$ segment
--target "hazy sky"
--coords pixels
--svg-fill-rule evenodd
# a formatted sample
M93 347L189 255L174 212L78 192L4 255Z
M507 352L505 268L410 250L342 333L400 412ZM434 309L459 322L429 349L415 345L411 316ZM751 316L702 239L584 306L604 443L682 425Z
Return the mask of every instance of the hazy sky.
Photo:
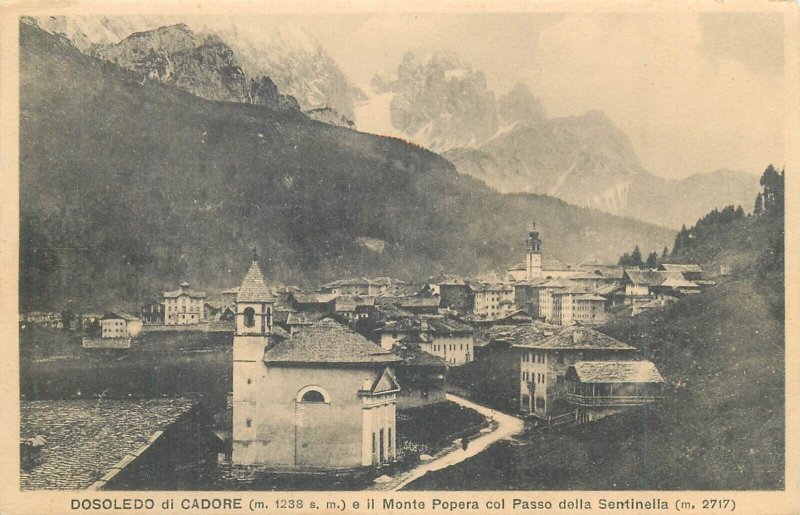
M577 115L591 109L603 110L630 137L645 167L655 174L677 178L721 168L741 169L758 175L770 161L781 167L784 163L784 106L788 101L784 81L783 17L778 13L620 13L584 14L517 13L513 14L434 14L318 15L236 18L234 22L243 32L264 34L270 25L295 25L312 34L355 84L366 84L376 71L395 69L405 52L453 51L486 75L489 86L498 96L520 81L540 97L550 117ZM217 19L215 23L227 24L234 20Z

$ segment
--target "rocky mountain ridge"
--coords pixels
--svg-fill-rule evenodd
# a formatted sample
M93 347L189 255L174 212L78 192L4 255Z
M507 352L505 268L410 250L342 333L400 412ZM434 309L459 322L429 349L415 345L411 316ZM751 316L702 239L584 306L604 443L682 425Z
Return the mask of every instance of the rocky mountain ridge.
M758 188L757 176L741 172L701 174L679 181L653 175L644 168L629 138L601 111L592 111L576 116L549 118L540 100L524 85L518 84L507 93L498 97L487 86L485 76L456 55L434 54L420 57L408 52L396 70L375 74L369 86L373 101L361 103L361 129L369 131L374 127L383 132L398 136L439 152L456 165L459 171L477 178L499 191L509 193L521 192L547 194L574 204L675 227L691 222L710 209L733 203L748 207Z
M259 105L204 100L157 81L141 81L138 74L80 52L64 40L25 24L20 25L20 290L22 309L61 309L68 299L87 309L127 301L136 303L185 279L210 291L231 286L243 274L255 245L270 280L310 286L348 275L387 275L410 281L446 270L463 276L506 268L523 256L526 227L534 219L546 236L548 257L568 262L616 258L623 248L663 248L674 236L664 228L572 206L554 198L537 195L504 195L461 173L435 153L405 142L313 121L298 110Z

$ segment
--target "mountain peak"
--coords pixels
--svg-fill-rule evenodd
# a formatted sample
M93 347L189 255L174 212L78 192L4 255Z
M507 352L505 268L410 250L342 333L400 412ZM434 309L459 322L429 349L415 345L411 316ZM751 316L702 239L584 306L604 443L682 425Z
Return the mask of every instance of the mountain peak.
M530 127L547 121L547 114L539 98L533 95L528 87L522 83L517 83L509 92L498 99L498 114L501 120L502 125L506 127L517 126L525 126Z

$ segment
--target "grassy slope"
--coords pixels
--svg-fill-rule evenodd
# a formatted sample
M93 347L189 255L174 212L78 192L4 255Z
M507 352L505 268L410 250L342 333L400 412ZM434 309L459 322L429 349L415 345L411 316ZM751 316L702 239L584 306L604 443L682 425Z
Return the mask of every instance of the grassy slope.
M713 237L706 245L691 250L694 257L726 256L739 262L739 275L672 306L613 322L601 330L642 349L644 355L655 360L671 387L668 400L657 408L611 417L586 426L532 440L520 446L505 444L461 465L429 475L412 486L418 489L538 489L778 489L784 486L785 383L784 372L784 325L782 315L783 274L776 269L767 249L761 256L752 249L766 249L765 241L781 229L773 220L757 219L744 221ZM744 238L754 246L730 245ZM678 381L685 382L686 388L671 388Z
M530 195L500 195L476 180L458 174L449 163L437 155L395 139L369 135L312 121L299 113L256 106L205 101L160 84L144 84L110 64L89 58L56 37L23 24L21 28L21 296L23 309L60 309L68 298L88 308L139 302L185 278L207 290L229 286L239 281L255 244L271 279L311 284L345 274L392 274L404 279L419 278L444 269L463 274L504 267L522 259L526 224L535 219L548 240L560 242L548 250L548 256L565 260L616 257L619 248L661 248L673 238L667 229L574 207L550 197ZM362 235L387 241L386 250L380 255L359 246L355 240Z

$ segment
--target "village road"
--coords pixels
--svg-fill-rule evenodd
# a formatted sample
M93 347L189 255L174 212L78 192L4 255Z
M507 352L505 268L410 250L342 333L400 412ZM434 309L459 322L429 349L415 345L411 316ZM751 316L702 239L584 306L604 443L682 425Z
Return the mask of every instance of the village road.
M461 462L484 451L491 445L497 442L511 437L522 432L525 426L521 419L477 404L455 395L446 394L447 400L475 410L488 418L492 418L497 422L497 426L491 433L484 433L469 442L469 447L465 451L458 445L448 452L428 462L421 464L415 468L402 474L393 481L382 484L377 484L371 489L395 491L402 489L404 486L430 472L442 469Z

